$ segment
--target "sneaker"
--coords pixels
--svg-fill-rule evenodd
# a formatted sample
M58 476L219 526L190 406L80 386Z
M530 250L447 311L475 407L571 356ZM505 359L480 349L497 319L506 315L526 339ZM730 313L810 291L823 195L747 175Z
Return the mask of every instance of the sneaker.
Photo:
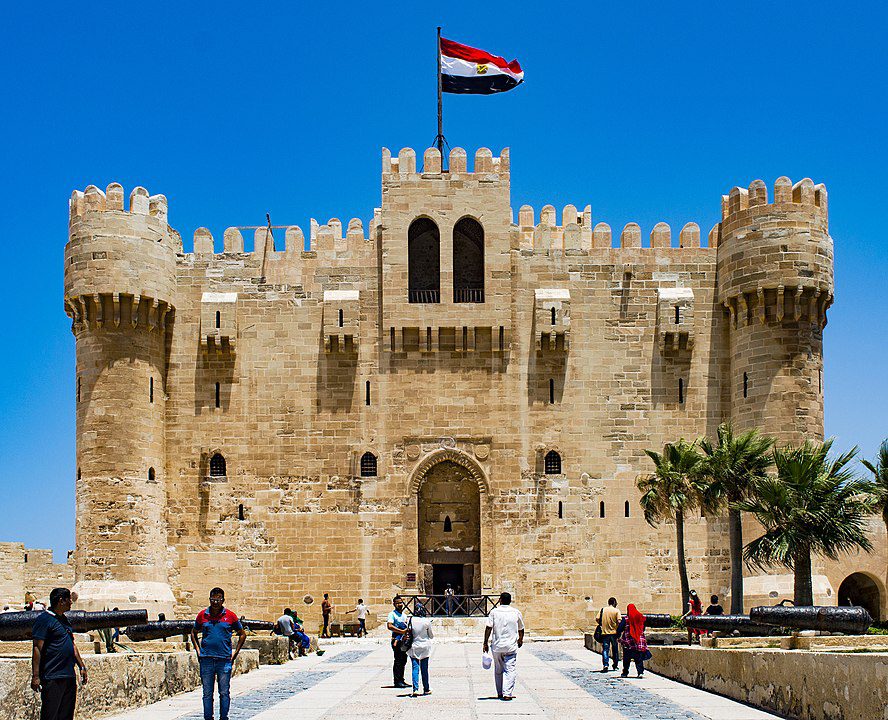
M628 672L622 672L620 676L621 678L625 678L628 677Z
M503 701L510 701L514 699L514 696L511 696L503 695L502 698Z
M432 691L430 690L424 690L423 695L428 695L432 694Z
M608 667L604 667L598 672L603 673L607 673L609 672L609 668Z

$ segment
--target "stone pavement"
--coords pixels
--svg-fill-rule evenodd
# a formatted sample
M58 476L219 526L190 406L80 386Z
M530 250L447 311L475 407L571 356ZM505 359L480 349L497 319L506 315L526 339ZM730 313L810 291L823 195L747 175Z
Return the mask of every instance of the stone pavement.
M280 666L263 666L260 670L232 679L232 720L317 720L321 718L344 720L372 717L394 719L428 718L432 713L446 717L491 720L554 718L565 720L761 720L778 717L646 672L644 679L620 678L617 673L599 674L600 657L587 651L578 640L527 643L519 655L516 700L502 703L495 696L492 671L482 670L479 643L437 641L430 663L432 695L413 699L408 692L391 687L391 651L384 642L371 638L332 645L323 657L311 656ZM200 690L196 690L159 703L112 716L113 720L202 720Z

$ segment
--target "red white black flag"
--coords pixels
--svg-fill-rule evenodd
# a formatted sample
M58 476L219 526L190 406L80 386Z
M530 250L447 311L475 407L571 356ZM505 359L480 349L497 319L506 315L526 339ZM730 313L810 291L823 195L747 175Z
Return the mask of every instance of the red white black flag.
M507 62L503 57L495 56L482 50L441 38L440 43L441 67L441 90L446 93L467 94L491 94L511 90L523 81L524 74L517 60Z

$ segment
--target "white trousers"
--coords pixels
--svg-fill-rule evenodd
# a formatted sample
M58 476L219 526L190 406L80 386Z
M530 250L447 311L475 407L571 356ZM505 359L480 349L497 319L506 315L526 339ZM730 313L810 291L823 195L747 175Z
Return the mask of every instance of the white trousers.
M496 690L498 696L514 696L514 690L516 679L517 652L503 653L494 651L492 654L493 660Z

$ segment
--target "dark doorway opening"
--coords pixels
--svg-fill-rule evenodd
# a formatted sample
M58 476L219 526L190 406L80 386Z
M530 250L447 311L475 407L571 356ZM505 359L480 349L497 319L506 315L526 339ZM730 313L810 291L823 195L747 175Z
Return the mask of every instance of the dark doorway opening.
M864 607L875 621L881 621L881 598L878 586L870 577L862 573L853 573L844 579L838 589L838 606L857 606Z
M463 582L463 564L433 564L433 595L443 595L449 583L454 593L463 592L462 588Z

